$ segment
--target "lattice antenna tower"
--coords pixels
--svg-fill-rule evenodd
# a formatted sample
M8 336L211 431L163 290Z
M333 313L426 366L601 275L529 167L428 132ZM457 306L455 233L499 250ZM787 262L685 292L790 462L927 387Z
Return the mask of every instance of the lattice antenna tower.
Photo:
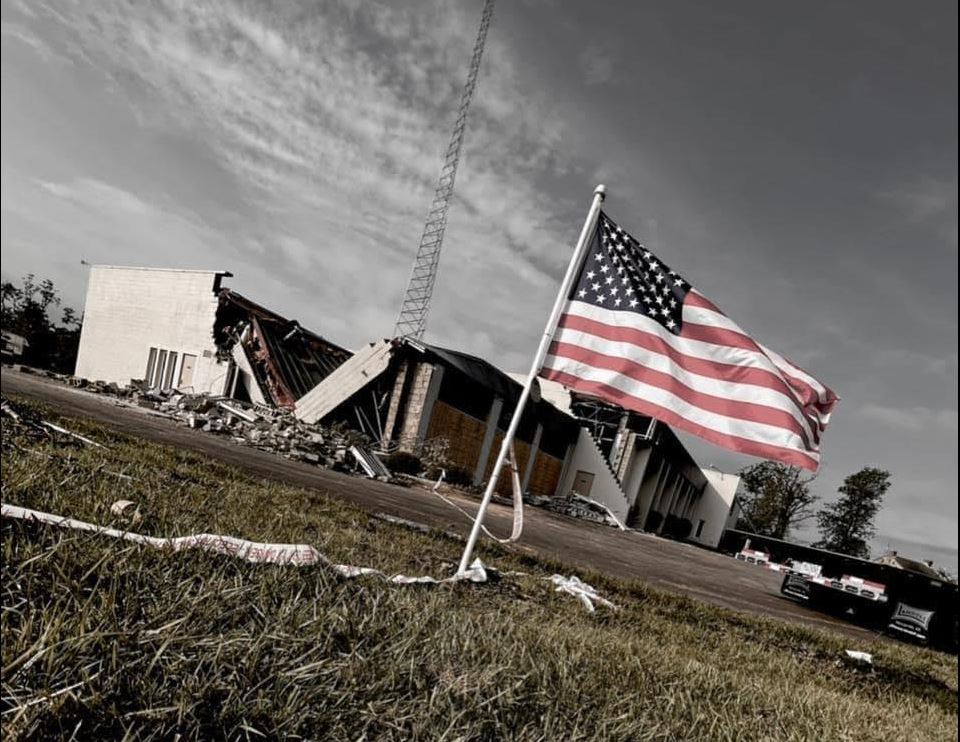
M467 122L469 108L476 89L483 51L494 8L494 0L485 0L479 29L451 138L444 157L443 165L426 221L408 284L395 326L394 336L420 340L424 333L437 273L442 244L447 222L448 209L453 195L455 178L460 158Z

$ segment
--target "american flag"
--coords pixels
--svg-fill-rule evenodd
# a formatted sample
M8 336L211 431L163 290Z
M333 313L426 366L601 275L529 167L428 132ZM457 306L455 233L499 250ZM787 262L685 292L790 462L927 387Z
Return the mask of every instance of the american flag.
M570 389L658 419L728 449L813 470L819 468L819 442L838 398L831 390L786 359L756 342L684 279L601 212L588 256L566 305L540 374Z

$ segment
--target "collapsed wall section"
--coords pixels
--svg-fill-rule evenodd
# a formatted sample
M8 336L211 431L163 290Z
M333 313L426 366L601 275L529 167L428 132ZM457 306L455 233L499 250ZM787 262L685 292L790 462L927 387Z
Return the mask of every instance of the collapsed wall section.
M245 357L246 363L237 363L240 372L253 378L242 377L243 384L257 387L251 397L260 396L273 406L293 409L298 401L352 356L349 351L304 328L295 320L291 320L261 306L232 290L224 288L219 294L215 321L211 326L219 357L224 360L235 360L235 352L239 347ZM230 386L237 389L237 377Z

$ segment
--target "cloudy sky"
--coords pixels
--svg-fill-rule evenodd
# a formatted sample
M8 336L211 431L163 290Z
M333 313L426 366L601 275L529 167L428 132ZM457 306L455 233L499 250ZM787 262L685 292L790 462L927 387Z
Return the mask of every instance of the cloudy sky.
M900 540L957 566L957 15L955 3L557 2L501 2L491 29L449 224L427 339L482 355L508 370L526 369L594 186L608 184L607 211L758 338L826 381L843 399L826 438L817 491L831 499L844 475L870 463L891 469L894 484L878 523L882 542ZM4 281L31 272L54 279L70 305L81 307L86 277L80 262L230 269L233 287L349 347L390 334L449 132L479 18L481 2L129 3L30 0L2 5L2 268ZM688 439L701 462L735 469L751 461Z

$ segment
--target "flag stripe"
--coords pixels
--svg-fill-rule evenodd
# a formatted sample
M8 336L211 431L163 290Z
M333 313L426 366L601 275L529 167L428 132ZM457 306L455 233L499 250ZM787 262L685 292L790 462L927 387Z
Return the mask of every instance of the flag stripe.
M658 333L653 333L637 328L613 327L597 321L574 315L564 315L556 338L567 341L573 333L591 336L615 344L633 357L638 357L637 351L647 351L661 355L678 366L692 373L765 388L783 395L795 405L799 403L793 390L778 373L764 368L739 364L735 359L709 360L684 354L665 341ZM571 338L568 342L580 342Z
M717 445L742 453L780 461L796 466L815 471L819 463L819 455L815 452L808 453L793 447L787 447L723 432L695 421L677 412L676 407L659 405L651 400L629 394L614 386L581 378L566 372L545 367L542 373L544 377L558 382L571 389L593 396L609 400L624 407L649 415L677 428L689 432Z
M687 295L683 307L684 330L690 322L700 326L716 327L735 333L735 347L743 347L754 350L766 356L793 385L805 390L807 395L812 395L814 401L823 404L833 404L836 400L835 395L809 374L776 353L756 342L714 305L693 288ZM696 332L706 335L708 331L699 328ZM681 332L682 337L687 332Z
M813 448L817 438L793 402L763 387L753 389L751 401L743 401L742 389L738 383L715 377L706 377L691 373L662 356L641 352L644 361L635 361L633 345L614 343L579 333L560 332L549 352L554 356L566 358L618 373L623 376L660 387L704 410L748 421L756 420L791 430L802 437L807 448Z
M779 364L760 346L743 334L732 330L685 321L679 337L718 346L733 348L754 352L766 358L770 364L789 385L794 388L801 404L831 409L834 404L831 400L823 399L820 393L801 378L796 375L793 366ZM825 412L827 417L823 421L825 425L829 418L829 412Z
M817 419L817 426L822 430L825 424L822 416L828 413L833 403L828 405L819 403L814 392L805 385L801 390L787 380L772 360L757 348L747 349L740 347L722 346L687 337L685 331L678 337L666 331L655 321L635 315L630 318L630 324L622 324L622 313L589 305L582 302L571 301L560 322L560 327L581 330L604 338L643 346L654 338L674 351L690 359L719 363L718 373L725 373L724 365L755 369L779 379L790 391L790 396L808 419L812 417ZM650 350L660 350L656 346Z
M811 388L824 405L832 409L838 400L834 392L825 387L811 375L779 354L765 346L758 344L759 348L786 374L791 375Z
M672 410L695 423L722 433L729 433L745 439L786 448L816 453L816 449L809 449L801 437L792 431L775 425L759 421L741 419L702 409L696 405L657 385L635 380L589 364L548 355L543 367L570 374L575 377L616 389L628 397L645 400Z

